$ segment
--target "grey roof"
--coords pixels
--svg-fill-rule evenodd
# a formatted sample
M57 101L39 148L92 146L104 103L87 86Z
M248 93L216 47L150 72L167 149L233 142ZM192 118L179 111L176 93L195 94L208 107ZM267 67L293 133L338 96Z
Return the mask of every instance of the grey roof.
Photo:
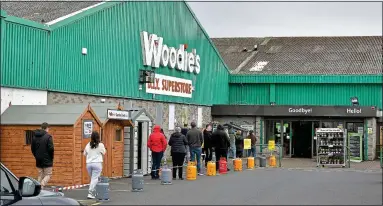
M100 0L84 1L65 0L57 1L41 1L11 0L13 1L2 0L1 5L1 10L6 11L8 15L14 16L34 21L44 23L51 21L64 16L80 10L96 4L101 2Z
M132 121L135 121L143 112L153 123L154 119L145 109L141 108L137 109L138 108L131 108L127 110L133 111L132 114Z
M103 124L107 119L107 110L110 109L117 109L118 105L116 104L100 104L90 103L91 107L96 114L97 116Z
M218 38L212 39L227 65L230 67L232 74L330 74L353 74L357 75L366 74L382 74L382 37L378 36L362 36L360 37L283 37L261 38ZM260 65L260 62L266 63L265 67L259 66L257 71L250 71L250 69L256 65ZM257 51L253 51L254 45L257 45ZM243 51L244 46L248 48L247 52Z
M46 122L50 125L73 125L76 121L86 109L88 105L74 105L69 104L65 105L12 105L5 110L1 117L1 125L39 125L44 122Z

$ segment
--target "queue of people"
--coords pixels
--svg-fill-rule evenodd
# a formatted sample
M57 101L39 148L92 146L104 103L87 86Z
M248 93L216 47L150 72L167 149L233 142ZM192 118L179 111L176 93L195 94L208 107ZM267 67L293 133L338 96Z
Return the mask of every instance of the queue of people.
M177 175L180 180L183 180L183 164L185 159L197 162L198 175L203 175L201 164L201 159L202 153L204 154L205 168L207 163L212 160L213 152L215 152L216 160L222 157L227 159L229 153L232 158L239 157L238 150L242 151L243 147L238 147L238 142L243 143L242 135L235 133L234 129L230 128L229 130L225 129L222 125L218 125L216 130L212 132L212 125L208 123L202 133L196 126L196 122L192 122L189 130L185 124L184 128L176 127L174 133L170 135L169 141L159 125L155 125L148 139L147 145L152 153L152 170L151 175L152 179L159 179L159 171L164 153L168 144L171 148L171 153L173 165L173 178L176 179ZM42 188L46 186L51 177L54 157L54 148L53 139L49 132L49 125L45 121L38 130L34 131L34 135L31 145L31 150L36 161L36 165L38 172L38 180L41 184ZM88 199L95 199L95 188L102 171L103 158L106 153L105 145L101 142L99 133L94 130L91 134L91 139L84 149L83 155L86 156L86 167L91 180L88 192ZM246 138L251 139L251 148L246 155L251 155L256 156L256 145L257 139L252 130ZM220 167L217 160L216 165L217 172Z

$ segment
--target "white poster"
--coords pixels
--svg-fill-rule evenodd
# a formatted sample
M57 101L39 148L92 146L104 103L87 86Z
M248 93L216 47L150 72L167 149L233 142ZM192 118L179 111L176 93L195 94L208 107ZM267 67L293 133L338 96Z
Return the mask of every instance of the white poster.
M168 130L174 130L175 124L175 106L174 104L170 104L169 107L169 121Z
M203 109L202 107L198 107L197 122L197 126L198 128L202 128L203 127L202 123L203 125Z
M193 90L192 81L187 79L183 79L165 75L155 74L155 78L154 83L147 83L146 86L146 93L175 96L181 97L192 98L192 94Z
M92 120L84 120L83 127L83 137L85 138L89 138L91 136L93 129L93 124Z

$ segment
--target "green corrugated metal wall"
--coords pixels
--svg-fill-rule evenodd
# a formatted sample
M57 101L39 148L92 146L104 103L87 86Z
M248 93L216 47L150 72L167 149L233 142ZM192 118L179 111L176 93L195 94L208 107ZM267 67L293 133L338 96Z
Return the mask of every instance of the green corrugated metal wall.
M274 102L278 105L350 105L350 98L356 96L357 96L361 106L375 106L382 109L382 84L328 84L324 83L320 84L277 84L268 84L264 83L252 84L235 84L231 83L229 93L230 104L254 104L263 105L261 104L269 105L270 102Z
M5 20L7 18L1 18L1 86L40 89L47 89L47 63L48 39L48 31L34 27L13 22Z
M49 86L50 90L100 95L105 95L148 99L152 99L152 95L145 93L145 89L139 90L138 83L139 69L143 68L140 32L145 31L156 34L164 38L164 44L178 47L179 44L188 44L189 48L195 48L201 59L201 71L198 75L167 68L156 69L156 73L188 79L196 83L192 99L168 96L156 95L155 100L209 105L214 104L228 104L228 82L229 74L210 42L194 19L184 2L124 2L83 18L68 25L54 29L51 34L52 46L50 63ZM81 47L85 47L89 50L87 55L81 55Z

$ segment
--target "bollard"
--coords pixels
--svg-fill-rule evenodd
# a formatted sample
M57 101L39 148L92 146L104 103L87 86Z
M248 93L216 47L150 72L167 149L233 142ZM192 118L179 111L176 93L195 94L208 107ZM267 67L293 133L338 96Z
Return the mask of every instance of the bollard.
M197 168L195 162L189 162L187 168L186 175L186 179L189 180L196 180L197 176Z
M260 156L259 159L260 163L259 164L260 167L266 167L266 157L264 156Z
M161 184L164 185L171 185L172 183L172 170L167 167L167 165L164 165L161 169L162 172L160 178L161 176Z
M272 167L276 167L276 159L274 155L271 155L269 161L269 166Z
M237 158L233 160L234 167L234 171L242 171L242 159L238 158Z
M219 161L219 173L222 174L227 174L227 162L225 157L221 157Z
M133 172L132 177L132 191L135 192L139 192L143 191L144 185L144 179L143 172L141 170L137 170Z
M211 161L210 160L207 164L207 176L216 176L216 166L215 162Z
M105 201L109 200L109 178L105 177L99 177L98 182L96 185L96 198L101 201Z
M255 165L255 162L254 157L248 157L247 160L247 169L254 169Z

